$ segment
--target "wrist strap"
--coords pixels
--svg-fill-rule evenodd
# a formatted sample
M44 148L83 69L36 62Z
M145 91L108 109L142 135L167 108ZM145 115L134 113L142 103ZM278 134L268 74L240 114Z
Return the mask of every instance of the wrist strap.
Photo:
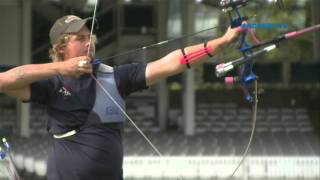
M191 68L186 54L184 48L181 48L181 51L185 60L186 60L186 65L189 70Z
M208 50L207 45L208 41L205 41L204 43L204 47L208 56L210 57L214 57L213 56Z

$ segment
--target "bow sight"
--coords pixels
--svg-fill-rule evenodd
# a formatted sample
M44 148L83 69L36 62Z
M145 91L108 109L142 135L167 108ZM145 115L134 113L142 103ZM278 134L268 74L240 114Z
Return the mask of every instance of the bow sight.
M221 7L223 12L227 12L229 16L230 24L231 28L238 27L242 24L242 22L247 20L248 18L244 16L241 16L241 15L238 9L241 7L245 6L249 0L221 0L220 3L220 7ZM235 12L237 16L235 17L234 18L232 14L233 10Z
M230 11L241 7L245 6L249 0L221 0L219 4L220 4L220 6L224 12Z
M223 12L228 12L231 23L231 26L232 28L237 27L241 25L242 21L247 20L248 18L244 16L242 17L238 9L247 5L248 2L252 0L220 0L220 2L219 4ZM284 9L284 5L283 0L274 0L275 5L280 9ZM231 12L234 11L237 15L238 16L237 18L233 18Z
M242 7L247 5L247 2L251 1L249 0L221 0L219 4L220 4L220 6L224 12L225 12ZM274 1L276 5L279 9L283 9L284 7L284 5L283 0L274 0Z

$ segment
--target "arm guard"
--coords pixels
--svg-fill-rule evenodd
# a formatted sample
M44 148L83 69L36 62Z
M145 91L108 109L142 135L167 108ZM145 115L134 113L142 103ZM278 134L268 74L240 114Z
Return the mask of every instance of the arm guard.
M202 57L206 55L210 56L208 57L212 57L214 56L210 53L214 50L212 48L208 47L207 46L207 42L204 43L204 48L198 50L188 54L186 54L184 48L181 48L181 51L183 55L184 56L180 58L180 63L182 64L186 64L187 68L190 68L190 63L198 60Z

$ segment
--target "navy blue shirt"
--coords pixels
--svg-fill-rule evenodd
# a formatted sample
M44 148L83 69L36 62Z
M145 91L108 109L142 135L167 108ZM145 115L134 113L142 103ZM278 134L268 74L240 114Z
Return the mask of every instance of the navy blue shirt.
M95 92L96 84L89 74L78 79L60 76L56 76L50 79L37 82L31 85L31 101L47 105L47 109L49 117L48 128L49 132L53 134L59 134L76 129L87 121L88 116L91 111L95 101ZM145 72L146 64L138 64L130 64L114 67L114 74L116 81L117 87L123 99L133 92L147 88L145 77Z
M92 110L95 101L96 83L88 74L78 79L73 78L58 76L31 84L31 101L46 105L49 117L48 126L48 131L53 134L61 134L76 129L80 131L77 134L63 139L55 139L53 148L48 160L47 177L50 180L66 179L70 180L99 179L118 180L122 179L122 166L123 156L122 137L121 133L122 123L102 123L94 119L88 119L89 115ZM146 64L128 64L117 67L114 67L114 76L119 93L124 98L133 92L147 88L145 74ZM98 67L94 67L95 72Z

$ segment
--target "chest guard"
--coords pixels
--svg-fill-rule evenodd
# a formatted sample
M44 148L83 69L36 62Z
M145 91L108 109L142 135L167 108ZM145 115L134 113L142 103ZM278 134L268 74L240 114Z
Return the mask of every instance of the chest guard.
M96 93L95 102L94 106L92 110L99 118L102 123L112 123L123 122L127 119L126 118L121 111L117 106L104 91L97 83L96 86ZM122 107L121 108L125 109L125 102L123 98L121 96L118 90L114 75L114 72L112 67L102 64L101 63L97 72L97 79L118 104Z

